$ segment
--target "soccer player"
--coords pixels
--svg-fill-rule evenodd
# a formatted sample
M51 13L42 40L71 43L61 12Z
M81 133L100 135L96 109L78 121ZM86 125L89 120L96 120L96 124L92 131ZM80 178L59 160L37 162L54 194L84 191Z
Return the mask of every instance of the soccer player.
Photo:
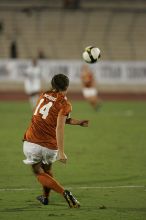
M36 197L43 205L48 205L49 201L49 196L50 190L53 190L61 195L65 198L68 203L70 207L76 208L80 206L79 202L77 200L70 191L66 190L53 176L52 169L52 163L57 160L63 163L67 163L67 157L64 151L64 128L65 124L76 125L87 127L88 125L88 120L78 120L70 118L69 115L72 110L72 106L67 100L66 95L69 84L69 80L67 76L63 74L58 74L53 77L51 81L52 89L49 91L42 93L39 99L31 120L31 122L24 136L23 148L24 154L26 158L24 161L25 164L30 164L34 173L41 184L43 188L43 195Z
M81 71L81 76L82 86L83 84L82 92L84 97L90 104L95 110L98 110L98 106L99 107L101 102L98 96L98 92L96 86L96 82L92 72L89 68L88 65L83 65Z
M32 63L26 70L24 74L25 76L24 86L26 94L28 95L29 100L32 110L36 105L37 101L41 92L41 77L42 79L41 71L40 67L39 67L37 59L33 59L32 62Z

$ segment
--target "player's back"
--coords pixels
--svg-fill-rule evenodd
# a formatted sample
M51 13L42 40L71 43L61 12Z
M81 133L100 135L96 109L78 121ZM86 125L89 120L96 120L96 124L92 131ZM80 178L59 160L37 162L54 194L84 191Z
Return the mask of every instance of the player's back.
M24 138L24 140L42 145L42 146L47 147L53 149L57 149L56 136L56 130L57 120L58 114L61 109L63 110L63 114L66 115L71 111L71 105L67 102L66 97L64 97L62 93L52 92L53 91L49 91L42 94L39 99L35 110L29 127L26 132Z

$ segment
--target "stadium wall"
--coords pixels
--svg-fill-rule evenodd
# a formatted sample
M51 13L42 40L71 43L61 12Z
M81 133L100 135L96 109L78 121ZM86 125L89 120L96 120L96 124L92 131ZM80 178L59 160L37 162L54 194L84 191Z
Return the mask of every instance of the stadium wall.
M104 99L134 99L141 100L146 99L146 62L125 62L127 61L120 62L102 61L100 62L89 66L93 72L94 75L97 81L97 85L100 96ZM30 64L31 60L0 60L0 100L7 100L12 99L23 100L27 99L24 90L24 82L25 78L24 74L26 69ZM69 97L74 98L82 99L80 75L82 65L84 65L84 63L78 60L53 60L49 61L44 59L43 61L39 61L39 65L42 71L42 90L45 90L49 88L49 83L53 75L59 73L64 73L70 77L70 81Z

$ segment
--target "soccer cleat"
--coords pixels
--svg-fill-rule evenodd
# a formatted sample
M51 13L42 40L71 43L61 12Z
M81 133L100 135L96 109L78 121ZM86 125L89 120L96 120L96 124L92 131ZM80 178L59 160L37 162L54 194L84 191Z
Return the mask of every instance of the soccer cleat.
M48 205L49 202L47 197L45 197L42 195L39 196L38 195L36 199L42 203L44 205Z
M64 192L64 197L69 205L70 208L79 208L80 206L80 204L77 200L72 194L70 191L66 190Z

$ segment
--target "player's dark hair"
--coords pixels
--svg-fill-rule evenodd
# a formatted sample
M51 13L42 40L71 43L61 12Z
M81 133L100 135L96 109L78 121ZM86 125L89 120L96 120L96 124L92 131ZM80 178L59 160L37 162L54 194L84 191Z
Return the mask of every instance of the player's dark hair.
M69 84L69 79L66 75L62 74L57 74L56 76L55 74L51 81L52 89L55 89L57 91L64 91L68 88Z

